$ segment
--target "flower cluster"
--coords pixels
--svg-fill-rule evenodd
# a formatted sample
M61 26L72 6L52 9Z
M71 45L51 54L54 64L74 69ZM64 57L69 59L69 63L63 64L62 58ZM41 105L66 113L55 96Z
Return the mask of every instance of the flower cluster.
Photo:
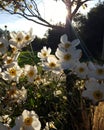
M64 118L68 117L68 113L66 109L70 104L70 100L76 94L73 94L74 87L80 92L82 100L89 100L92 104L96 104L100 101L104 100L104 65L97 64L90 61L85 62L81 62L82 50L77 48L80 43L79 39L76 39L70 42L66 34L62 35L60 39L60 43L59 43L55 53L53 55L51 48L47 48L45 45L36 55L39 61L38 64L35 60L34 55L35 57L34 51L28 52L30 58L32 58L32 63L24 64L22 67L19 63L19 58L21 54L23 48L29 45L31 46L31 42L33 41L35 37L32 33L32 29L28 32L16 32L18 33L12 32L10 34L10 39L6 39L5 37L0 37L0 53L1 57L0 66L0 92L1 98L0 102L1 118L2 118L4 114L9 115L5 120L10 117L11 117L10 121L5 123L2 119L0 125L0 130L39 130L41 129L46 130L53 129L57 129L58 125L54 125L53 119L58 118L59 122L55 123L57 124L62 121L68 122ZM73 76L71 75L76 75L78 79L74 81L75 83L72 90L67 88L69 81L66 81L68 76ZM81 81L84 81L81 86ZM62 102L63 106L61 107ZM21 111L22 115L20 116ZM46 107L48 103L48 107ZM46 113L46 115L42 114ZM67 75L66 73L67 70ZM46 108L46 112L45 111Z
M60 71L67 70L65 69L72 71L69 73L74 73L79 77L84 80L86 80L85 85L86 90L83 91L82 94L83 97L87 97L95 102L99 101L104 99L104 82L103 84L104 76L104 65L94 64L94 63L90 61L86 62L80 62L80 59L82 55L82 51L81 50L76 48L76 46L78 46L80 42L78 39L74 40L71 42L68 41L68 38L66 34L65 34L61 37L60 41L62 42L58 45L57 51L56 49L55 55L50 55L51 51L49 47L47 50L45 46L41 51L41 54L39 51L38 56L40 59L41 57L42 65L45 68L43 69L54 70ZM97 80L102 81L100 84Z

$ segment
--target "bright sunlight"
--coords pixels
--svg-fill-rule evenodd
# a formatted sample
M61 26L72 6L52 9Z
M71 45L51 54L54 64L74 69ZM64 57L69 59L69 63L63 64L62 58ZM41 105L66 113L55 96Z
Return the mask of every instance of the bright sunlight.
M58 2L51 0L42 0L44 1L40 3L39 8L40 11L44 18L48 20L48 21L54 23L52 24L59 23L60 22L65 23L66 15L67 15L67 11L65 5L62 1L56 1Z

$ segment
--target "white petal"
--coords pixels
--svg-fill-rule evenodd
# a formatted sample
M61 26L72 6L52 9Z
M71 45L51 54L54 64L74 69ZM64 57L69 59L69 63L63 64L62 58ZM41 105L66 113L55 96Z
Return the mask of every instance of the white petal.
M60 41L62 43L66 43L68 40L68 38L66 34L65 34L61 36Z
M75 47L76 46L80 44L80 40L78 39L76 39L72 41L71 43L73 46L73 43Z

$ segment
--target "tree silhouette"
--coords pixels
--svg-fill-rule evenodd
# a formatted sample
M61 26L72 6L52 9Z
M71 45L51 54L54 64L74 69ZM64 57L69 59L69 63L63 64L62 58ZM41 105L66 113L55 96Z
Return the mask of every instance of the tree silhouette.
M11 14L17 14L24 17L25 18L34 22L38 24L43 25L49 27L57 27L51 24L42 17L42 15L41 15L39 10L38 7L39 2L43 1L42 0L38 1L40 0L2 0L4 1L0 0L0 9L3 10L4 10L10 13ZM74 17L78 10L81 6L85 6L86 8L87 4L84 4L88 1L94 1L92 0L62 0L62 1L65 5L68 12L68 20L69 18L68 23L70 19L71 22L73 18ZM72 11L72 9L74 5L74 9ZM51 5L51 2L50 3Z
M101 59L102 50L103 44L104 28L104 2L99 4L98 5L90 10L90 11L87 15L87 17L83 16L84 15L79 15L74 19L76 22L77 26L77 30L81 37L84 41L86 45L91 52L95 58Z

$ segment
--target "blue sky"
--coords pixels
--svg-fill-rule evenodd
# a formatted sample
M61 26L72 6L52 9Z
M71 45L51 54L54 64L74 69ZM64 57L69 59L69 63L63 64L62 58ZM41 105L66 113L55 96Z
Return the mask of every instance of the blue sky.
M2 28L3 29L6 24L8 28L8 30L12 31L16 30L14 31L24 30L22 31L27 31L32 27L35 34L40 36L41 37L42 37L44 33L45 33L48 28L34 23L34 22L29 21L24 18L17 15L11 15L5 12L1 12L0 15L0 28ZM44 2L40 3L39 8L41 12L45 11L44 12L43 14L41 13L45 19L46 19L50 22L56 23L58 21L65 22L65 16L66 18L65 13L66 9L64 4L61 1L60 6L60 10L58 7L59 7L59 4L55 2L52 0L48 1L50 0L44 0ZM50 3L51 1L51 5ZM56 9L53 9L54 8ZM57 9L59 10L56 10Z
M0 12L0 28L4 29L4 26L7 25L8 29L8 30L13 31L27 31L32 27L35 34L36 35L40 36L41 37L42 37L48 28L41 26L25 19L26 18L23 18L17 15L11 15L5 12ZM55 4L57 3L52 1L54 0L50 0L50 1L49 3L49 0L44 0L44 2L40 3L40 6L39 4L40 9L45 9L44 14L44 16L43 17L49 21L53 22L54 23L58 22L60 21L64 23L65 21L66 13L66 9L64 4L62 3L59 3ZM98 0L95 0L91 2L88 2L88 8L85 10L79 10L85 13L87 13L91 7L93 7ZM40 10L41 12L44 10ZM58 5L60 4L60 6ZM50 3L51 2L51 5Z

